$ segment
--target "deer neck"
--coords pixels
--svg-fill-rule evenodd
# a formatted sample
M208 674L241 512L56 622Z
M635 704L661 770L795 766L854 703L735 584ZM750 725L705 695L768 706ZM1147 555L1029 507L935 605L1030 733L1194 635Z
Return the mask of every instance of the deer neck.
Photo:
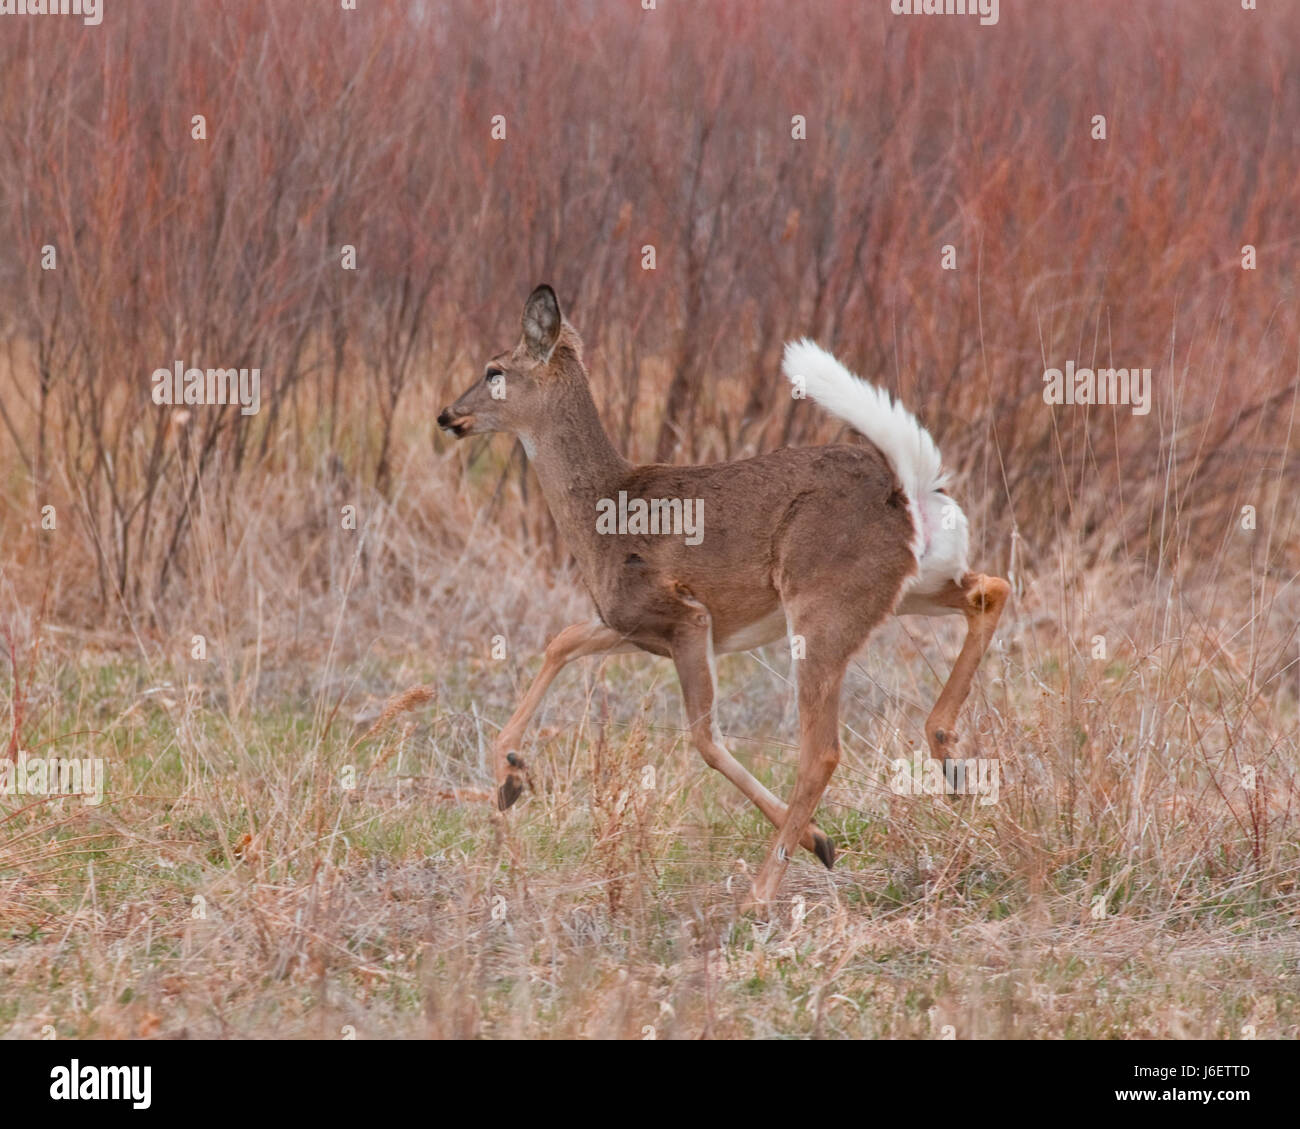
M608 548L608 540L596 533L597 501L615 496L631 464L615 450L603 426L585 381L572 381L553 402L550 417L540 426L520 435L564 543L573 554L589 586L594 579L601 549Z

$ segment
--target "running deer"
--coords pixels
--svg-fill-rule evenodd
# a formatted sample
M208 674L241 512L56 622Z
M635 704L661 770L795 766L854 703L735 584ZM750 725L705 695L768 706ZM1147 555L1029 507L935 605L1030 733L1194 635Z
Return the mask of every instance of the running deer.
M778 829L749 896L756 907L769 905L798 844L832 867L836 848L812 817L840 757L838 709L846 663L888 614L964 615L968 630L956 663L924 727L933 758L945 762L955 751L952 727L1009 594L1006 580L967 571L968 533L965 515L947 494L938 446L912 414L808 340L786 345L782 371L795 388L856 429L871 444L788 448L736 462L701 466L633 465L613 448L592 401L579 335L563 317L553 289L542 284L525 302L520 343L489 361L483 377L438 416L438 425L458 437L499 431L517 435L532 463L553 516L595 606L597 618L566 627L547 646L542 667L494 746L498 807L504 811L522 794L526 772L520 741L550 684L568 663L580 657L640 650L672 659L678 674L692 741L707 764L729 779ZM753 649L787 637L803 639L796 653L800 748L796 784L787 807L724 748L715 718L715 655ZM692 539L680 531L609 531L608 512L616 499L630 508L694 502L704 535Z

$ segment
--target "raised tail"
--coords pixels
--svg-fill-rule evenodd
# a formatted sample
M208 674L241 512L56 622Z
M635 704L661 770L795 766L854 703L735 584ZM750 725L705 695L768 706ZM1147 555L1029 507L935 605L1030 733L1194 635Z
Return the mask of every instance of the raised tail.
M918 562L918 571L908 587L922 593L936 591L950 580L960 583L968 564L968 523L958 504L942 491L948 480L936 442L915 416L883 390L857 377L832 355L808 339L786 344L782 371L795 388L814 400L824 409L851 426L883 452L906 492L915 532L912 548Z

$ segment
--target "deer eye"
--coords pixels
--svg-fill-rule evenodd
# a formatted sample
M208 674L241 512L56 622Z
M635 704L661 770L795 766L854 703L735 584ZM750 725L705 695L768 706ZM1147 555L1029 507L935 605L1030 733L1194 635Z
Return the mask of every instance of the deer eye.
M489 366L485 373L485 380L489 382L498 377L504 376L504 371L495 366Z

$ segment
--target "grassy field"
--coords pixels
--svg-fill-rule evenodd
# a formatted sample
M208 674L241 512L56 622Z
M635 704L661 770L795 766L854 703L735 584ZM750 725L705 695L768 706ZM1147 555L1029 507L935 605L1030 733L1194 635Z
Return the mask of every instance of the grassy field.
M36 1038L49 1025L61 1036L546 1036L643 1038L834 1035L865 1037L1294 1037L1300 1028L1295 669L1268 675L1243 649L1218 646L1205 632L1195 592L1105 615L1109 635L1125 640L1105 662L1078 653L1050 588L1021 593L983 670L963 728L968 753L1002 760L999 801L892 794L888 761L921 744L920 723L959 638L927 621L890 621L854 663L845 697L844 758L819 817L842 851L833 873L801 855L768 922L737 911L770 832L759 816L689 748L670 665L646 655L587 661L565 673L538 719L533 791L503 819L490 804L489 742L536 663L529 653L582 602L561 590L534 601L528 576L518 571L497 590L502 604L526 607L506 659L467 653L453 617L415 627L416 608L395 608L378 637L403 636L396 653L333 636L340 608L323 603L297 645L321 644L311 659L280 665L257 652L178 663L122 641L45 627L18 660L29 747L105 758L109 782L101 805L70 797L9 805L4 818L0 1032ZM778 793L792 786L794 703L780 646L721 661L722 724L737 754ZM396 690L406 694L384 720L381 707Z

